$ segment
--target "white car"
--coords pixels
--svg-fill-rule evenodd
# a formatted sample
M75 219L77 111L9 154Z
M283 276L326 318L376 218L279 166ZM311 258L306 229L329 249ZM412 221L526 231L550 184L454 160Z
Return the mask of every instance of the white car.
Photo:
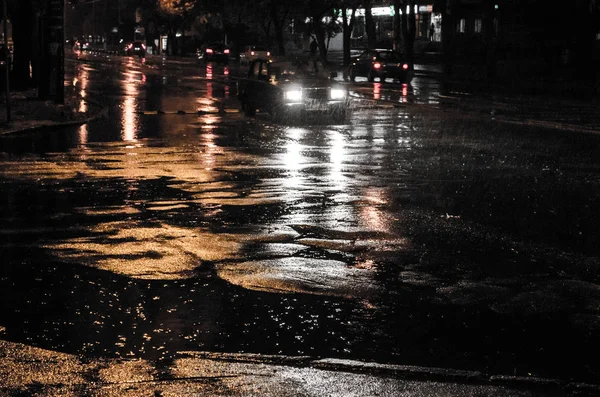
M240 63L244 64L248 64L256 59L263 59L268 60L271 58L271 54L269 50L268 50L266 46L258 45L249 45L244 47L243 52L240 53Z

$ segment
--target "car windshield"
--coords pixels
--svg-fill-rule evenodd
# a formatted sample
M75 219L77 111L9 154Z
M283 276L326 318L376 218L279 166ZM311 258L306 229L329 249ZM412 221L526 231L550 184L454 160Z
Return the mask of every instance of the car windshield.
M257 51L267 51L267 48L264 46L251 46L252 50Z
M380 60L384 61L393 62L401 62L401 54L396 52L390 51L382 51L384 52L379 52L378 56Z
M279 62L275 62L270 65L271 74L275 75L277 79L290 80L308 78L328 78L328 72L321 61L315 61L302 59L302 60Z

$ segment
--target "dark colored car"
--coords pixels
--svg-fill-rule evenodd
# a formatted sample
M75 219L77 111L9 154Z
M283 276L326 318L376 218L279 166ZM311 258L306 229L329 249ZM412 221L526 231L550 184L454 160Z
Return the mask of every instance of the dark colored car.
M375 49L371 50L366 50L353 60L349 69L350 80L355 81L356 77L366 77L369 82L373 82L377 77L382 84L387 79L394 79L398 80L402 83L408 83L412 80L414 72L413 65L407 62L400 52L388 49Z
M229 62L230 54L230 48L226 45L222 43L211 43L213 44L204 45L201 49L197 51L197 55L198 59L204 62L216 62L225 64Z
M146 46L143 42L139 41L132 41L134 42L127 43L125 47L125 52L127 56L137 55L141 57L144 57L146 53Z
M276 123L289 120L301 120L310 115L327 115L337 122L341 122L345 119L349 103L348 89L342 84L334 81L335 73L328 73L320 62L304 60L275 62L264 59L256 59L250 63L246 77L238 80L238 97L241 103L242 110L246 116L254 116L257 109L263 111L269 112Z

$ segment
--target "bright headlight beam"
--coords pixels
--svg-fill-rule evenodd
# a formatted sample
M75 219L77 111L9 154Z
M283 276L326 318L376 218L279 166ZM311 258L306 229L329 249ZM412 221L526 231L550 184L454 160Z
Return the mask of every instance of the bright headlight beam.
M341 89L331 89L330 95L331 99L341 99L345 98L346 94L345 90Z
M293 90L289 90L285 92L285 99L289 101L298 101L302 99L302 91L299 89L295 89Z

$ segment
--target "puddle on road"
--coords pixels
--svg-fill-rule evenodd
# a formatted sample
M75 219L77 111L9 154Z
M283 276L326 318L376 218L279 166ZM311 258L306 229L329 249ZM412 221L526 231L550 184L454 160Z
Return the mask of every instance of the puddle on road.
M245 262L221 265L216 268L218 276L231 283L248 289L280 293L305 293L349 297L362 297L366 299L369 295L376 293L379 288L373 279L373 272L367 270L348 267L346 263L334 260L316 259L297 257L289 257L269 260Z

